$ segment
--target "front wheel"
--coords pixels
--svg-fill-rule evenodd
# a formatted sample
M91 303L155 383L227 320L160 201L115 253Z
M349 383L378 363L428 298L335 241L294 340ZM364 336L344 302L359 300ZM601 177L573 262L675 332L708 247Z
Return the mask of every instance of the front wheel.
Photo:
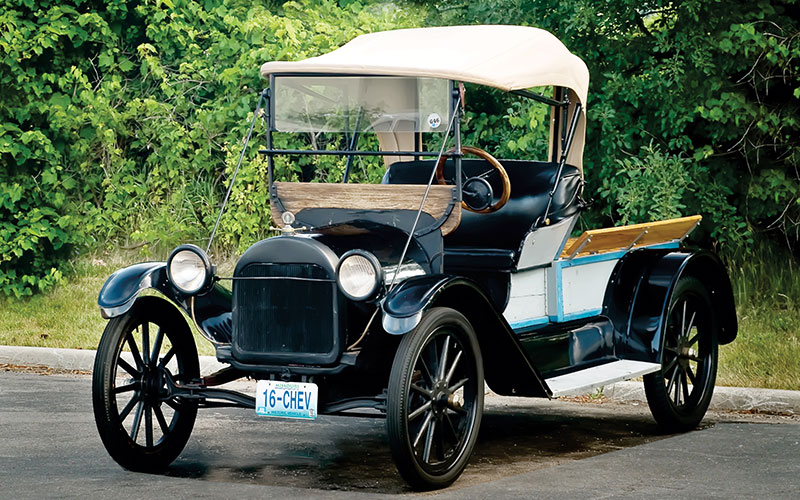
M178 397L169 397L166 385L166 376L184 384L199 377L199 359L190 329L177 309L162 299L148 296L137 299L129 311L109 322L100 341L94 365L92 391L95 420L102 442L112 458L126 469L137 471L157 471L169 465L181 452L189 439L197 413L197 403Z
M717 317L706 288L700 281L692 277L680 278L674 289L665 321L661 370L644 377L645 394L652 414L659 425L668 432L679 432L691 430L699 424L707 411L714 389L718 362Z
M411 486L418 489L434 489L448 486L460 476L472 453L477 437L483 409L484 387L482 359L475 332L466 318L457 311L447 308L434 308L427 312L417 327L403 338L393 362L389 383L387 407L387 430L393 458L400 473Z

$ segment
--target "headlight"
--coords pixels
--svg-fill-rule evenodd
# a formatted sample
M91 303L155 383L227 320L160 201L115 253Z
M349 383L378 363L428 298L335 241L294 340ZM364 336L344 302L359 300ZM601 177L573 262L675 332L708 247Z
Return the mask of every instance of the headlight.
M375 297L382 282L382 273L379 261L373 254L362 250L353 250L344 254L340 260L337 269L337 283L343 294L352 300L360 301Z
M212 274L211 266L208 258L203 250L195 245L188 244L179 246L172 252L167 261L167 271L169 280L177 289L186 294L195 294L205 287L208 283Z

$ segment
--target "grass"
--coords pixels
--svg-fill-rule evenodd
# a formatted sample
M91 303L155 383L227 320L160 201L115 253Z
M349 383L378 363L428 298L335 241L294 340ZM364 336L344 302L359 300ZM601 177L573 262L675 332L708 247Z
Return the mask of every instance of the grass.
M744 386L800 390L800 271L797 261L786 248L761 245L750 256L735 256L729 266L737 307L740 333L734 342L720 348L720 367L718 381L721 385Z
M82 257L72 263L72 269L68 272L69 278L50 292L19 300L9 297L0 296L0 345L7 345L88 349L96 349L107 322L101 317L97 301L99 291L108 276L119 268L141 260L126 254L119 253L113 256L95 257ZM214 355L214 349L208 341L195 333L198 350L202 355Z
M718 385L800 390L800 268L788 250L764 246L748 256L735 256L729 265L738 310L739 334L733 343L720 347ZM14 345L95 349L107 322L100 315L96 302L98 292L108 275L118 268L140 260L133 254L120 252L111 256L78 258L73 264L68 280L48 293L21 300L0 296L0 345ZM197 335L196 343L201 354L211 355L215 352L209 342ZM233 260L228 257L220 267L223 274L232 272Z

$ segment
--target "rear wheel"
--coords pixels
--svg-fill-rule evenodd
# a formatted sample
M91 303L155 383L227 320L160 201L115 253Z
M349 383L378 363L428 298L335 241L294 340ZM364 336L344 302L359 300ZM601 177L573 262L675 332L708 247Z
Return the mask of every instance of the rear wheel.
M433 489L447 486L457 479L464 469L472 453L477 437L483 409L484 384L481 354L475 333L467 319L457 311L446 308L434 308L426 313L417 327L403 338L393 362L388 391L387 428L393 458L400 473L407 482L417 489Z
M654 418L664 430L672 432L689 430L696 427L704 416L710 403L715 383L718 359L717 320L708 292L700 281L692 277L685 277L678 281L672 295L665 323L661 370L644 377L644 387L649 407Z
M199 377L199 359L190 329L177 309L162 299L147 296L138 299L129 311L109 322L100 341L94 365L92 390L95 420L102 442L112 458L125 468L137 471L152 471L162 469L171 463L181 452L189 439L196 417L197 403L178 397L169 398L165 384L168 376L179 382L188 382Z

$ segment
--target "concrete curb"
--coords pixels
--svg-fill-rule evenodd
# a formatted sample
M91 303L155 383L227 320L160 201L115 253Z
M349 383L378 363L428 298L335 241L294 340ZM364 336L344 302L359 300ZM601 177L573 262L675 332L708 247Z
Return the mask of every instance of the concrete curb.
M717 386L711 404L711 409L724 410L751 411L792 414L800 414L800 391L728 387ZM23 366L42 366L63 370L92 371L94 362L95 350L9 346L0 346L0 364L7 364ZM642 382L620 382L604 388L603 395L611 400L626 403L646 402ZM214 356L200 356L201 372L207 374L228 366L218 362Z

